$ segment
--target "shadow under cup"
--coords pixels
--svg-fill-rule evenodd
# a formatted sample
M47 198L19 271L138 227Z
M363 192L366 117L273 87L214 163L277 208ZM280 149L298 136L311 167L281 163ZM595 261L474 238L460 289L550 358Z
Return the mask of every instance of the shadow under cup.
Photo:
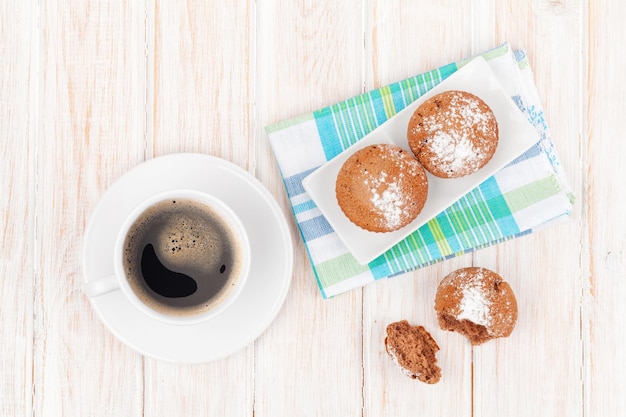
M210 319L224 310L234 301L241 291L249 274L250 260L250 248L248 238L243 225L235 213L223 202L208 194L190 190L181 190L160 194L149 199L136 208L123 224L115 244L115 275L87 283L86 294L92 298L120 288L134 305L152 317L173 324L191 324Z

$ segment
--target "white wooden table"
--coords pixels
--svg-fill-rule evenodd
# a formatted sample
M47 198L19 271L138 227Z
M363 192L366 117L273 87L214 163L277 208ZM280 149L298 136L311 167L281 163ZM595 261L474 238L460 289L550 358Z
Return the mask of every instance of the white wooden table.
M625 141L626 7L620 0L412 1L302 1L26 0L0 1L0 225L0 416L469 416L626 416L626 302ZM284 191L263 127L504 43L527 50L560 157L578 199L570 222L327 300L321 298L287 203ZM275 321L257 341L223 361L199 365L179 366L143 357L114 338L99 321L81 290L80 248L87 218L106 188L127 170L152 157L182 151L196 151L224 157L253 173L276 197L289 221L295 246L293 282L285 304ZM455 268L477 264L500 271L516 291L521 313L512 337L473 348L458 335L438 330L431 307L437 281ZM426 325L439 341L443 380L432 387L405 377L385 355L382 340L386 323L403 318Z

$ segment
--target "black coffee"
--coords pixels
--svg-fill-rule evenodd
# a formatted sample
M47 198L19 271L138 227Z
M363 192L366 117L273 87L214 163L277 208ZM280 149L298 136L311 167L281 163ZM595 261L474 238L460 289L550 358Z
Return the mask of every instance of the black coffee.
M193 315L209 310L226 298L234 287L240 274L242 266L241 257L242 251L241 244L231 229L218 213L203 203L188 199L172 199L157 203L143 212L130 228L124 243L124 267L131 287L137 296L151 308L169 315Z

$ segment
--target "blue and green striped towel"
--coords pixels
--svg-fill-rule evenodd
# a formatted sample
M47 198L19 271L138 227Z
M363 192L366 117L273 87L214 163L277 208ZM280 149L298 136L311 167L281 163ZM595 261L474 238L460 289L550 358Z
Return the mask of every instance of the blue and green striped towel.
M270 142L282 175L288 196L322 295L327 298L381 279L394 276L483 247L532 232L533 230L570 214L574 198L554 149L527 58L523 51L514 51L507 43L483 54L506 91L540 133L540 139L537 144L383 255L366 265L360 265L352 256L302 187L302 179L359 140L458 69L467 61L454 63L369 92L305 115L266 127Z

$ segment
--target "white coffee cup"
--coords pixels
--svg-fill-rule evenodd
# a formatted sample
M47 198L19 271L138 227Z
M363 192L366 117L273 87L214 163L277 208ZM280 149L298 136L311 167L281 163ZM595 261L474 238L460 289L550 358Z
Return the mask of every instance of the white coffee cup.
M134 306L145 314L157 320L176 325L194 324L211 319L228 308L239 296L247 280L250 270L250 243L244 226L234 211L221 200L209 194L193 190L182 189L164 192L150 197L135 207L125 220L117 233L113 254L114 273L86 283L84 289L86 295L91 298L103 296L114 291L121 291ZM178 295L172 299L172 305L165 308L161 308L169 299L156 292L147 283L141 291L137 290L137 282L144 273L143 262L147 257L145 249L142 255L135 253L136 262L141 262L141 270L130 274L124 252L128 247L127 237L131 231L136 229L136 222L146 218L148 214L177 201L179 205L188 204L201 211L205 217L217 220L229 231L228 235L234 239L232 250L228 253L233 257L233 272L226 275L228 287L222 289L197 307L175 306L176 302L183 301L185 297ZM159 282L172 281L177 272L164 269L159 265L159 271L167 271L162 275L168 279ZM216 239L206 240L206 236L195 235L199 242L204 239L212 245L204 245L203 250L214 244L220 245ZM198 290L204 289L201 279L210 278L196 276L192 279L197 282ZM182 245L177 241L176 246L170 249L174 252L181 250ZM155 250L156 258L150 258L162 260L158 250ZM191 262L201 264L200 259L194 258ZM214 281L219 278L216 273L210 277Z

